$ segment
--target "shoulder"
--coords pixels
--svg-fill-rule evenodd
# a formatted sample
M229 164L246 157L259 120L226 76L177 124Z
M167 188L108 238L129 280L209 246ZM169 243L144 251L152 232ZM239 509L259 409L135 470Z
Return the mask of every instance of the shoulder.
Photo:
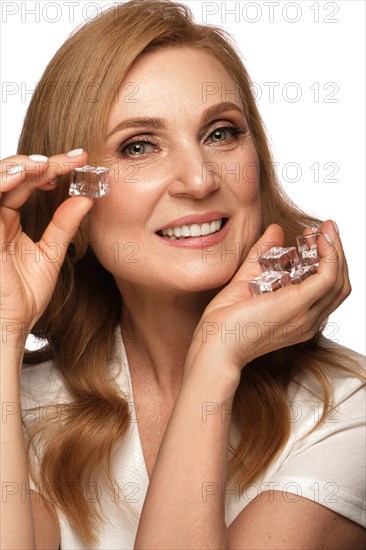
M311 369L302 371L296 375L290 384L288 392L289 400L303 400L307 401L311 400L318 402L320 407L323 400L325 387L329 390L329 400L331 405L344 405L348 399L352 400L355 393L362 394L365 386L365 357L357 352L325 338L322 338L319 343L319 347L326 353L323 357L319 356L318 369L317 368L318 376L314 376Z
M357 363L360 367L365 368L365 356L345 346L341 345L338 341L334 341L327 338L321 335L318 343L321 348L328 351L329 353L333 353L341 358L341 365L346 366L351 366Z
M228 520L234 519L243 507L257 495L267 491L279 491L281 498L291 505L295 501L304 498L319 504L360 525L365 526L365 517L366 503L364 491L365 480L364 465L366 461L366 432L365 427L366 403L365 380L342 368L328 368L328 359L318 370L321 376L320 381L308 371L303 371L294 377L288 389L288 399L290 426L290 435L286 444L274 461L259 477L245 494L245 498L239 502L230 502L228 513ZM320 344L334 355L331 362L340 367L349 367L364 377L365 371L363 356L336 343L324 339ZM327 383L329 391L327 410L324 409L324 395L321 382Z
M239 497L244 500L229 500L228 512L230 548L315 548L331 548L338 550L363 547L365 542L366 512L365 484L366 442L365 418L366 409L365 374L365 357L332 341L323 339L321 344L330 354L319 367L320 374L329 389L329 406L321 423L324 403L322 383L305 370L295 376L289 387L289 399L291 430L289 440L273 464ZM349 368L359 374L354 374L341 367ZM337 368L328 368L331 362Z
M271 481L276 481L281 489L316 502L365 527L365 516L366 502L363 488L365 483L364 465L366 460L366 432L365 428L366 404L365 379L338 368L324 368L324 374L329 385L329 405L324 410L324 400L321 391L321 383L315 381L306 373L297 381L301 384L294 390L291 405L291 435L289 441L272 473ZM334 364L351 368L361 375L365 375L364 357L354 351L324 339L322 343L325 349L337 354Z
M296 376L290 385L288 394L291 420L290 455L302 450L319 447L321 441L324 455L329 457L330 452L344 450L346 445L352 442L357 445L357 439L363 435L365 423L366 402L365 383L365 361L363 355L324 338L321 343L322 347L334 356L330 358L335 367L330 367L327 361L318 371L320 378L315 377L311 372L303 372ZM325 409L324 397L327 397L328 404ZM330 393L324 394L324 390ZM342 367L353 370L347 370Z

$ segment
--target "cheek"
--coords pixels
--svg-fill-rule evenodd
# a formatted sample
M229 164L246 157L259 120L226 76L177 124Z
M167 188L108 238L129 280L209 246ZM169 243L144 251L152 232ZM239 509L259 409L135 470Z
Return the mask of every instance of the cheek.
M125 234L133 230L136 231L145 223L148 215L150 200L147 194L140 190L138 184L126 184L126 182L116 182L112 183L110 192L108 196L96 201L90 215L90 234L94 237L102 236L106 232L113 232L120 237Z
M111 185L111 190L108 196L96 200L89 218L89 241L99 261L108 271L115 272L117 264L123 269L130 263L134 265L140 258L146 237L146 227L156 200L156 192L151 184L149 189L140 182L115 181Z
M248 149L244 150L244 154L240 161L233 159L225 163L224 169L225 171L222 175L223 179L228 185L238 201L241 205L255 208L260 207L260 170L258 157L254 146L250 146Z
M132 221L134 212L131 210L131 206L127 200L123 201L117 201L116 192L113 188L108 196L96 201L90 214L89 229L89 235L90 243L101 264L109 270L115 262L116 250L120 250L127 243L133 241Z
M262 210L260 188L260 173L259 160L254 145L250 144L249 147L245 148L244 155L240 162L227 164L228 170L228 186L234 198L235 203L239 205L238 214L239 221L237 228L239 235L236 233L234 238L238 238L246 250L248 244L252 245L260 236L262 224Z
M139 239L136 230L133 230L131 219L131 214L119 208L114 204L108 208L100 202L97 208L92 213L90 217L90 223L89 240L92 250L103 267L113 274L115 273L117 267L124 266L126 262L136 262L140 248L138 243Z

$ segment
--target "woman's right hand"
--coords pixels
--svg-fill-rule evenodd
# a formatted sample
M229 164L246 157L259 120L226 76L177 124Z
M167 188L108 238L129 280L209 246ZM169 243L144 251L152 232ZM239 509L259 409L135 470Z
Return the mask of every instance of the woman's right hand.
M47 307L55 288L56 282L70 242L76 232L81 221L93 205L93 200L86 197L73 197L66 200L57 208L50 223L46 228L39 242L35 243L22 230L18 209L24 204L36 188L51 192L58 184L50 181L70 172L73 168L84 165L87 160L87 155L82 149L50 157L15 155L0 161L0 237L1 247L0 251L1 271L0 299L1 335L3 344L12 343L24 349L26 336Z

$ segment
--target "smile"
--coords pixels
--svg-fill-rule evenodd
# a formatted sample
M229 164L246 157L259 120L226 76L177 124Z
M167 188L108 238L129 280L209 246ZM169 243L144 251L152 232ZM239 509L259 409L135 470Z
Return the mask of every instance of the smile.
M210 235L219 231L222 226L227 222L227 218L221 218L211 221L213 222L207 222L200 224L195 223L190 225L185 225L168 228L162 230L157 232L158 235L166 238L170 240L176 240L199 237L204 236Z

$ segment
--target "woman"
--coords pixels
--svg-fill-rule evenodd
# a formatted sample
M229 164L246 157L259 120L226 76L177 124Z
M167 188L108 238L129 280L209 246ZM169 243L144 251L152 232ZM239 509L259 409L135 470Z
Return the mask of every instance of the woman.
M261 120L251 93L248 76L224 31L193 24L185 7L168 2L134 0L97 18L71 36L49 65L33 99L26 118L17 154L2 161L1 213L3 237L2 314L3 344L2 399L8 410L4 433L3 479L7 482L2 505L4 548L304 548L359 548L364 540L361 481L363 375L356 355L321 339L321 326L350 292L346 261L335 223L312 219L287 201L278 188ZM296 235L315 225L323 232L319 242L321 260L318 273L301 283L253 299L247 283L261 271L256 257L273 246L294 244ZM70 169L89 163L109 166L111 193L95 202L85 197L67 198ZM214 81L239 90L236 100L212 93L203 98L204 85ZM31 331L49 342L42 350L24 355L24 335ZM86 101L84 90L92 82L100 92L97 102ZM77 82L71 99L60 92L64 82ZM89 51L93 51L95 63L84 63ZM345 455L346 446L352 445L351 457Z

